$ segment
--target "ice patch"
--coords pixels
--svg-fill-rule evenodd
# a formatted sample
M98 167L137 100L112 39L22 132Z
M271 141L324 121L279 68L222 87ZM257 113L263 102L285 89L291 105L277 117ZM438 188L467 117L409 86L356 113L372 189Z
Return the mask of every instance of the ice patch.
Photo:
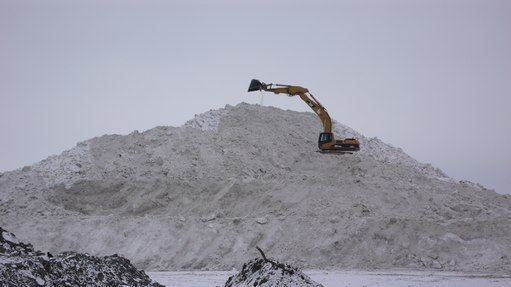
M15 244L19 244L19 241L13 234L6 231L3 231L2 234L3 239L10 242Z

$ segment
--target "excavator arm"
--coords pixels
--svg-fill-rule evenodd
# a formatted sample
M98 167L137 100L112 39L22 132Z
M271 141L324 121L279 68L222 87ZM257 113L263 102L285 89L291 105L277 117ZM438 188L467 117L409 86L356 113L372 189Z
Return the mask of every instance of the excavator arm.
M260 82L257 80L252 80L249 91L260 90L271 92L278 94L286 94L290 96L298 96L317 114L320 119L322 123L324 128L324 132L331 133L332 127L332 122L330 117L326 109L314 97L307 89L299 86L284 85L278 84L267 84Z
M253 79L250 84L248 92L256 91L258 90L272 92L276 94L286 94L290 96L299 96L319 117L323 125L323 130L318 140L318 146L322 152L351 152L359 150L359 144L358 140L354 139L336 140L332 132L332 121L325 107L321 105L317 99L304 87L278 84L266 84L257 80Z

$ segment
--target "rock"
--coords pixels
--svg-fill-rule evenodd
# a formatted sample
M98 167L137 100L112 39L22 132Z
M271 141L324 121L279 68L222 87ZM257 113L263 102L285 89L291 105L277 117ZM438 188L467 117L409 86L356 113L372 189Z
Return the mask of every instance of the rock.
M215 214L211 214L205 217L202 217L201 220L203 222L207 222L215 220L217 217L217 215Z
M431 265L430 267L436 269L442 269L442 265L439 261L435 260L432 260Z
M264 225L262 224L267 224L269 221L267 217L259 217L254 220L259 224Z

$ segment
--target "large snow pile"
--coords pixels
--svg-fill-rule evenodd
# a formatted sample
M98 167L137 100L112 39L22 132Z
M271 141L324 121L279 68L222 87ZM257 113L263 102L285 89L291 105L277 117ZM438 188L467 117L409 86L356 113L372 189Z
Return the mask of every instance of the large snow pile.
M32 245L20 242L13 234L4 230L0 226L0 286L7 286L129 286L163 286L154 282L142 271L138 270L126 259L116 255L103 257L102 258L73 252L67 252L54 256L49 253L45 253L33 249Z
M295 287L322 287L322 285L315 282L302 272L296 268L289 265L283 264L273 260L266 260L258 258L250 261L244 264L239 272L229 278L224 287L251 287L255 286L264 287L284 286Z
M101 255L118 253L132 260L136 266L152 269L231 269L242 264L256 243L278 258L302 268L431 268L447 270L511 270L511 198L473 184L456 182L434 167L416 161L401 150L374 138L370 139L343 125L334 123L338 137L357 136L361 142L363 150L350 156L317 153L317 137L322 127L316 115L246 104L241 104L199 115L182 127L158 127L141 133L135 132L128 135L106 135L81 142L74 148L30 166L0 175L0 224L16 232L18 236L52 252L71 250Z

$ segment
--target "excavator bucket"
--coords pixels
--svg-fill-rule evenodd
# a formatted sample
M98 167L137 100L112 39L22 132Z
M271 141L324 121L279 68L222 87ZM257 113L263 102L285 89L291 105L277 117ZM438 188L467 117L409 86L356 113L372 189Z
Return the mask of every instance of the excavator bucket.
M253 79L252 80L248 89L248 92L257 91L262 89L263 85L259 80Z

